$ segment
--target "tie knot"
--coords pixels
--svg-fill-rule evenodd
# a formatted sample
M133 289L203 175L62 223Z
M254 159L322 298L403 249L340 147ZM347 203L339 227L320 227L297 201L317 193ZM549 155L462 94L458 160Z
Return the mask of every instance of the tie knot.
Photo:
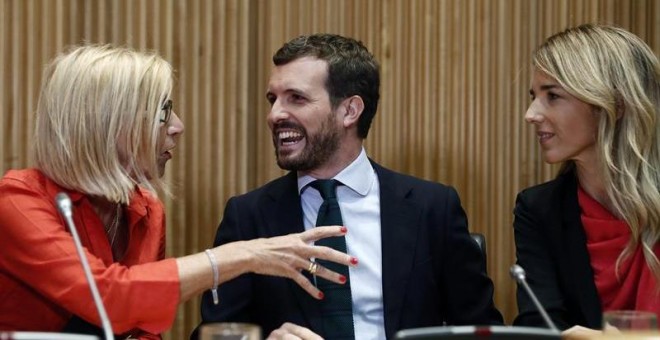
M336 188L340 182L334 179L325 179L323 180L317 180L311 183L310 185L319 191L321 195L324 200L336 198Z

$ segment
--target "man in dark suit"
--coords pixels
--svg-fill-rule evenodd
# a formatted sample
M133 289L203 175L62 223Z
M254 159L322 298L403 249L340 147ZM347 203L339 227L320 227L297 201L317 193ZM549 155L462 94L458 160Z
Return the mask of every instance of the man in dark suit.
M311 277L326 295L315 299L306 294L295 284L284 279L244 275L220 286L220 305L214 305L208 293L202 298L202 323L225 321L256 323L261 326L264 334L278 339L287 334L305 338L319 335L327 339L390 339L400 329L449 324L502 324L502 317L493 304L493 286L482 265L482 254L468 232L466 217L455 190L449 187L403 175L384 168L368 158L362 145L377 109L380 82L378 64L361 42L335 35L317 34L293 39L277 51L267 93L271 108L268 118L279 166L292 172L253 191L228 200L214 245L299 232L324 223L325 205L338 204L340 215L332 224L342 223L349 229L346 237L329 246L345 250L359 262L358 267L345 268L346 284L333 286L315 277ZM328 179L336 186L336 193L321 194L320 183ZM310 275L320 269L309 267Z

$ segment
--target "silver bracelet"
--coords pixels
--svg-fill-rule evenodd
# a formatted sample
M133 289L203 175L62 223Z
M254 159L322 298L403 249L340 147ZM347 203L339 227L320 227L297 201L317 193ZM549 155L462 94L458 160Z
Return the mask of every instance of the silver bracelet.
M217 289L219 284L219 275L218 266L215 255L213 253L210 249L206 249L205 252L210 262L212 267L214 280L213 285L211 289L214 305L218 305L219 301Z

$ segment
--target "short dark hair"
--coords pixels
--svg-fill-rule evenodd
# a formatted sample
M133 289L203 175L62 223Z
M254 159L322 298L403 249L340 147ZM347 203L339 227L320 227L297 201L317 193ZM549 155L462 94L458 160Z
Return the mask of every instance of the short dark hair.
M361 42L354 39L333 34L314 34L300 36L291 40L283 45L273 56L273 63L277 66L283 65L300 58L310 56L326 61L328 65L328 76L326 82L326 86L333 109L337 107L343 99L356 95L361 96L365 106L358 122L358 136L365 139L378 106L380 82L379 66L374 57Z

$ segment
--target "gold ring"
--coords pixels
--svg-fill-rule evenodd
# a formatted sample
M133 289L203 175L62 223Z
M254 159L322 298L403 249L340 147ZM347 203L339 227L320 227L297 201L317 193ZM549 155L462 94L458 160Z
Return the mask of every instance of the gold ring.
M308 271L313 275L315 275L317 271L318 267L318 264L315 262L310 262L310 264L308 268Z

